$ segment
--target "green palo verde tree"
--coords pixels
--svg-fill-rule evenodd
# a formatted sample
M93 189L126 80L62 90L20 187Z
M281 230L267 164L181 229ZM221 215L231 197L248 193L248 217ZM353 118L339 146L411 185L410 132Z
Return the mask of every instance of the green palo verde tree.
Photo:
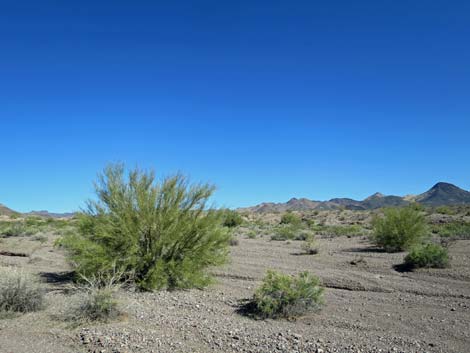
M137 169L127 172L123 165L110 165L102 172L95 186L98 201L88 201L88 207L79 217L79 233L66 235L60 243L69 251L70 259L79 274L88 277L103 273L119 271L124 274L126 280L133 282L142 290L188 288L195 287L202 287L210 283L211 278L206 271L208 267L224 263L228 253L227 247L230 237L226 229L221 226L223 214L217 210L209 209L205 206L214 190L213 186L206 184L190 184L187 179L178 174L156 182L154 172L141 171Z

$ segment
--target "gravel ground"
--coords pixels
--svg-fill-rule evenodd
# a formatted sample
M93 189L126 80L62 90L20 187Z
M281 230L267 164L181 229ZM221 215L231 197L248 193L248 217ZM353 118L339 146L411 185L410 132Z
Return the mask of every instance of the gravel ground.
M402 262L405 253L387 254L373 250L365 239L341 237L319 240L320 253L316 255L300 255L300 242L277 242L266 239L246 239L241 236L239 245L232 247L231 262L224 267L213 270L218 283L204 290L148 293L137 293L122 290L118 293L121 309L127 314L120 321L104 324L90 324L74 327L63 320L64 314L73 304L77 295L70 287L66 273L68 269L62 254L51 246L53 239L39 247L29 246L29 257L0 256L0 265L13 265L41 275L48 289L46 310L0 321L0 353L130 352L392 352L428 352L463 353L470 351L470 241L460 241L451 248L452 267L442 270L421 270L413 272L399 272L393 268ZM326 304L320 312L310 314L295 321L279 320L255 320L238 312L242 301L251 297L267 269L274 269L293 274L303 270L311 271L320 277L327 288L325 294ZM0 248L10 250L12 245L4 241ZM21 240L15 240L14 249L22 246Z

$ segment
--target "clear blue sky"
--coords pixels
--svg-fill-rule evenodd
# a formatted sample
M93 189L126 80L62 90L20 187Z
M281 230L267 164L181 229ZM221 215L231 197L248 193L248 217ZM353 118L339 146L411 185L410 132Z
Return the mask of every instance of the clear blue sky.
M470 190L470 1L433 0L399 1L194 1L37 1L5 0L0 3L0 202L20 211L47 209L54 211L77 210L92 193L92 181L106 163L115 161L155 169L160 176L181 170L196 180L211 181L219 187L214 199L218 205L233 207L252 205L264 201L285 201L294 196L321 199L344 196L361 199L376 191L391 194L421 193L438 181L448 181Z

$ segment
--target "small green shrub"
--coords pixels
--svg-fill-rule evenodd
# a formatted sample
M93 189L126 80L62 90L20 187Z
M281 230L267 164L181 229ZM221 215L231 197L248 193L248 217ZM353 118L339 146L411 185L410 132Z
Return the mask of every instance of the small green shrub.
M448 266L449 262L448 252L446 248L436 244L427 244L425 245L421 245L413 248L410 252L405 258L405 264L412 268L444 268Z
M447 206L439 206L441 207L437 207L435 210L437 213L445 215L451 215L455 214L455 212L451 207Z
M282 317L286 318L299 316L313 310L319 309L323 302L323 293L324 289L320 284L319 278L307 272L303 272L295 277L283 274L273 271L268 271L261 286L256 290L253 301L256 307L259 316L266 318L277 318Z
M310 236L310 237L305 240L305 241L301 246L302 250L307 254L311 255L316 254L319 252L319 248L317 244L314 236Z
M11 223L2 229L1 234L4 237L19 237L25 235L26 229L26 228L23 222L11 222Z
M310 228L315 234L322 235L327 237L348 236L353 236L360 235L364 233L364 229L359 225L314 225Z
M0 268L0 312L19 312L24 313L37 311L43 308L44 300L44 291L35 277L19 270L11 268Z
M296 232L295 233L293 240L304 241L310 239L313 235L311 231L307 230L300 230Z
M431 228L433 233L437 234L442 237L450 237L456 239L454 240L461 239L470 239L470 222L462 222L457 221L443 224L434 224Z
M275 234L271 236L271 240L280 241L291 240L295 238L299 230L298 226L290 224L285 224L279 226L275 228Z
M376 216L372 221L373 231L371 239L376 245L388 252L394 252L406 250L420 243L427 234L427 228L424 216L419 212L410 207L392 208L385 209L383 217Z
M283 214L280 221L280 224L289 225L300 225L301 221L301 218L297 215L291 212L287 212Z
M232 210L224 210L223 213L223 225L226 227L233 228L239 226L243 223L243 219L241 215L237 212Z
M422 212L426 210L426 208L421 204L417 202L413 202L408 206L410 207L417 211L418 211Z
M247 234L247 238L251 239L255 239L257 236L257 232L254 230L250 230Z

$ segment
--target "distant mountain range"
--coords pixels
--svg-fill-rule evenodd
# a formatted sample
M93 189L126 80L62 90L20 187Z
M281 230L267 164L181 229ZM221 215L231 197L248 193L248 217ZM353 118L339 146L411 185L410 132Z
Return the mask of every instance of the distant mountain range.
M263 203L252 207L240 208L237 210L261 213L266 213L292 211L323 210L332 210L342 208L354 210L369 210L384 207L403 206L415 202L425 205L430 206L455 205L470 204L470 192L462 189L452 184L443 182L439 182L426 192L418 195L397 196L389 195L384 195L378 192L361 201L348 198L336 198L326 201L316 201L303 198L293 198L284 203ZM44 210L42 211L32 211L28 213L24 213L25 216L32 215L55 218L69 218L74 216L74 213L52 213ZM0 204L0 215L22 214L9 208L4 205Z
M45 210L40 210L42 211L32 211L28 213L24 214L26 215L37 216L53 218L70 218L74 216L76 214L74 213L55 213L49 212Z
M285 203L264 203L251 207L241 208L238 210L260 213L282 212L289 211L324 210L343 208L354 210L366 210L375 209L383 207L403 206L413 202L417 202L424 205L432 206L453 205L470 204L470 192L462 189L452 184L443 182L439 182L433 186L430 190L418 195L408 195L403 197L390 195L387 196L380 193L376 193L361 201L348 198L336 198L326 201L316 201L303 198L298 199L294 198Z
M32 211L27 213L23 213L17 212L13 210L2 204L0 204L0 216L3 215L10 216L15 214L19 215L30 216L37 216L53 218L70 218L74 216L74 213L52 213L44 210L40 211Z

